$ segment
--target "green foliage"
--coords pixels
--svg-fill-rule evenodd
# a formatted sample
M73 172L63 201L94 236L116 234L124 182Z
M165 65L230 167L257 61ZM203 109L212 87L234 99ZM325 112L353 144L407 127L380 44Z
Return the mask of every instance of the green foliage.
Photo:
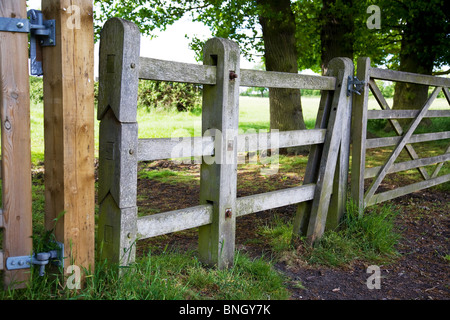
M141 80L139 84L138 99L138 106L145 108L148 110L152 109L163 110L192 111L201 109L200 102L201 94L201 90L199 86L191 84L183 83Z
M260 227L259 232L267 240L273 251L283 259L291 260L293 258L300 259L310 264L319 264L331 266L341 266L346 265L357 259L364 259L373 262L381 262L388 261L397 255L395 247L400 237L394 227L394 221L398 213L389 206L378 206L370 209L360 216L355 206L349 203L345 216L338 229L326 231L318 243L312 248L302 239L292 242L292 224L276 218L272 224ZM295 252L294 245L298 245Z
M292 237L292 224L288 223L276 217L270 224L262 226L259 230L259 234L263 235L268 242L274 252L279 253L292 249L292 245L291 241Z
M398 213L391 207L387 206L378 206L365 211L362 215L359 215L357 208L350 203L342 223L339 230L326 232L309 257L309 262L335 266L347 264L356 259L364 259L373 262L382 262L387 261L397 255L395 247L400 237L395 230L394 222Z
M44 95L43 90L43 78L41 77L30 76L30 99L32 103L39 104L43 102Z

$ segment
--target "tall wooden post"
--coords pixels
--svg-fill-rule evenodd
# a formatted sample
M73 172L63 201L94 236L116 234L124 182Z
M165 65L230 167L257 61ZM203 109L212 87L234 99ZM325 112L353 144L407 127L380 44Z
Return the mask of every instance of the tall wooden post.
M361 95L356 95L354 106L352 111L353 115L352 130L352 159L351 182L351 192L352 198L359 211L360 216L363 212L364 206L364 175L365 167L366 147L367 125L367 106L369 93L370 67L370 58L359 57L357 65L357 78L365 82Z
M317 240L323 235L328 217L328 211L330 211L335 224L342 215L345 208L346 190L335 190L334 196L337 197L333 203L339 210L330 210L330 202L333 191L334 178L337 177L341 183L340 188L345 188L346 184L341 181L347 178L345 172L349 170L343 166L349 162L343 158L348 156L348 146L349 140L346 126L348 126L348 118L350 114L350 109L351 97L347 95L347 91L348 77L353 76L354 69L352 61L347 58L335 58L329 62L329 69L333 70L332 74L336 76L337 85L334 93L328 122L328 126L318 173L318 177L308 226L307 235L309 242L313 244ZM336 174L336 170L341 171ZM337 165L339 161L339 168Z
M24 33L0 32L0 90L1 109L2 181L3 214L0 214L0 226L4 226L3 255L3 259L13 256L23 256L30 255L32 250L32 211L31 180L31 156L30 123L29 79L28 66L28 35ZM0 17L27 19L26 0L1 0L0 5ZM4 286L7 287L11 285L15 288L24 287L29 276L29 269L13 271L5 271ZM5 264L2 260L0 264Z
M236 197L237 179L237 150L239 87L239 68L240 60L238 45L231 41L214 37L206 43L204 49L204 65L216 65L217 69L216 85L205 85L203 93L202 126L203 133L215 136L215 153L213 157L205 157L201 167L200 200L202 204L211 203L213 207L212 224L199 227L199 255L206 264L215 265L219 268L225 268L233 264L235 244Z
M94 52L93 23L93 0L42 0L42 9L45 19L56 19L56 47L43 47L44 94L45 168L46 229L53 228L57 217L65 213L57 222L55 231L57 240L65 245L65 266L74 265L86 268L93 268L94 264L95 189L94 180Z
M136 201L137 191L137 150L138 138L137 107L139 76L140 32L136 24L117 18L112 18L105 23L101 36L99 69L100 73L98 115L100 121L99 170L99 186L98 195L99 211L98 234L98 253L100 258L122 265L127 265L135 259L135 245L137 230L137 205Z

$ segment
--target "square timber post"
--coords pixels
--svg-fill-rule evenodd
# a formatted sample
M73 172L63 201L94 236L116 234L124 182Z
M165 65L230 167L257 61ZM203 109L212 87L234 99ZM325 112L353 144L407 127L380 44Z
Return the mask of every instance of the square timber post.
M137 158L138 136L137 109L139 74L140 40L140 31L136 25L128 21L117 18L112 18L105 23L101 35L99 69L99 78L98 118L100 122L99 165L98 195L99 211L97 246L99 259L113 263L117 263L123 266L135 261L135 245L137 229Z
M43 48L44 98L45 172L45 223L47 231L53 229L57 218L55 233L57 241L64 244L65 267L76 265L87 270L94 268L95 222L94 125L94 75L93 0L42 0L42 9L45 19L56 21L56 31L55 46Z
M213 156L205 156L201 165L200 200L202 204L211 203L213 207L212 224L199 227L199 250L200 258L205 264L214 265L220 269L233 266L235 245L236 201L237 179L237 141L239 116L240 54L238 45L230 40L218 38L211 38L204 46L204 65L215 65L217 69L217 80L216 85L205 85L203 92L202 121L202 131L205 135L210 135L215 137L214 143L215 151Z

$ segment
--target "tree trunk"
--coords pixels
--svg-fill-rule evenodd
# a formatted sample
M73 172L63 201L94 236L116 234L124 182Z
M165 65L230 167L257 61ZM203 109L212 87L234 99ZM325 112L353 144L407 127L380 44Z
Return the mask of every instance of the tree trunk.
M290 0L271 0L267 1L257 0L262 9L259 19L262 28L265 51L265 62L267 71L272 71L298 73L297 50L295 35L296 31L295 18L290 6ZM301 97L300 90L296 89L289 89L269 88L270 114L270 126L272 130L276 129L280 131L301 130L306 128L304 121L301 103ZM297 147L279 151L281 153L297 154L308 152L309 147Z
M399 82L395 82L395 89L393 101L393 109L404 110L406 109L411 110L421 109L425 103L428 97L428 86L423 85ZM426 65L420 63L415 53L408 54L400 55L400 66L399 71L425 74L432 75L433 63ZM404 131L405 131L413 119L400 119L398 120ZM423 119L422 123L431 123L430 119ZM391 126L387 123L386 131L392 130Z
M438 30L427 30L427 24L420 21L420 17L408 24L411 25L416 24L424 26L418 29L413 27L405 28L401 43L400 62L399 71L431 75L433 70L435 55L432 54L435 43L433 36L429 36L429 33L438 32ZM393 103L393 109L407 109L412 110L422 108L428 97L428 91L429 87L425 85L397 82L395 85L395 89ZM408 120L400 119L399 122L404 131L412 120ZM421 124L431 124L431 119L423 119ZM428 52L430 54L423 54Z
M323 5L321 13L321 20L322 24L321 33L321 60L322 74L326 73L329 62L336 57L347 57L353 60L354 50L353 51L354 35L354 21L351 16L351 9L353 0L344 0L339 2L341 2L340 6L336 6L336 0L323 0ZM345 6L345 10L341 6Z

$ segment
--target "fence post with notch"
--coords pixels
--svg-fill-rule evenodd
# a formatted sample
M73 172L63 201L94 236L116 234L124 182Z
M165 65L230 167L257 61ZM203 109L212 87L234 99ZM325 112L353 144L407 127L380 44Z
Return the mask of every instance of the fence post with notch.
M219 268L224 268L232 266L234 258L235 242L237 171L237 142L239 113L240 57L239 48L237 44L229 40L217 38L213 38L206 42L204 49L204 65L215 65L217 73L215 85L205 85L203 91L202 122L202 132L206 135L214 136L214 143L215 151L213 156L205 156L201 166L200 197L201 204L209 203L213 205L212 223L199 228L199 252L201 260L210 265L215 265Z
M138 144L137 103L139 75L140 35L138 27L134 24L123 19L113 18L106 23L101 34L99 74L100 78L99 87L98 120L100 120L99 173L98 201L99 205L98 240L98 254L101 259L106 259L110 262L126 265L135 260L135 245L137 229L137 206L136 202L137 190L137 150Z

